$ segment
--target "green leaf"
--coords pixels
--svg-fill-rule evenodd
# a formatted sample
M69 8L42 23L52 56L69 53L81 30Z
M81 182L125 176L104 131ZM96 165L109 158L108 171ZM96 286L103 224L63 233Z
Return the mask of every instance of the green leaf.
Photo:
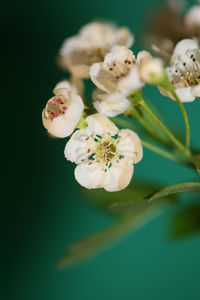
M177 212L173 217L170 227L170 237L173 239L180 239L188 237L195 234L200 234L200 205L198 204L191 204L193 205L188 205L184 208Z
M82 190L84 194L90 202L99 207L108 210L109 212L118 216L117 220L115 224L103 230L70 245L68 253L58 262L58 267L63 268L76 264L89 258L95 255L99 252L108 247L131 231L133 231L143 224L148 221L149 217L158 212L163 200L152 203L151 204L145 201L142 201L146 195L150 193L155 189L155 185L136 184L136 186L130 186L123 191L114 193L109 193L101 189L97 190ZM163 189L156 192L160 198L171 193L161 193ZM194 185L199 183L189 183ZM198 190L200 190L200 185L198 185ZM153 197L154 193L150 195ZM196 185L194 189L197 189Z
M146 223L149 217L156 213L155 206L147 205L146 208L137 213L134 217L128 218L124 218L118 221L113 225L99 232L77 242L69 246L69 251L64 257L60 259L57 265L60 268L64 268L76 264L89 258L95 255L99 252L107 248L124 236L130 232L135 230L146 221Z
M163 197L177 193L188 192L200 192L200 183L196 182L186 182L182 183L169 186L165 188L159 190L145 197L144 200L150 201Z

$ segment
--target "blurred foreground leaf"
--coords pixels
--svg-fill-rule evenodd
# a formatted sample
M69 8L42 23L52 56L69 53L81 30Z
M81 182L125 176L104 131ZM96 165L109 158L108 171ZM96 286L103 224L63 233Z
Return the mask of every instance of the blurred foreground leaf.
M111 213L118 217L115 224L105 229L70 245L68 253L58 262L58 267L62 268L70 266L85 260L110 246L115 242L130 232L135 230L148 221L150 217L154 215L159 211L160 203L157 202L150 204L144 201L141 201L145 195L151 192L155 189L155 186L138 184L137 186L130 186L125 190L120 192L112 193L105 192L104 190L84 190L84 195L94 204L101 208L106 209ZM124 203L128 203L130 199L134 199L134 205L132 202L132 209L119 209L115 208L113 202L116 203L123 200Z
M92 203L100 208L104 209L118 217L115 224L103 230L70 245L68 253L58 262L58 267L63 268L76 264L87 259L108 247L114 242L118 240L129 232L136 230L140 226L149 220L149 217L155 214L163 203L163 199L160 198L168 196L172 197L172 194L184 192L193 192L200 191L200 183L194 182L188 182L170 186L152 193L153 190L155 190L155 186L150 185L138 184L135 186L130 186L123 191L114 193L109 193L102 190L84 190L84 194ZM161 200L151 203L144 201L144 199L149 201L159 198Z
M61 268L67 267L78 263L87 259L101 251L107 248L112 244L130 232L136 230L141 225L148 221L150 216L153 216L158 210L158 205L151 205L146 203L146 207L141 207L143 208L132 216L126 218L122 218L113 225L84 239L70 245L69 249L69 253L64 256L58 263L58 267Z
M181 239L189 236L198 233L200 234L200 204L192 204L189 206L187 206L176 213L173 217L172 222L170 228L170 237L173 239Z

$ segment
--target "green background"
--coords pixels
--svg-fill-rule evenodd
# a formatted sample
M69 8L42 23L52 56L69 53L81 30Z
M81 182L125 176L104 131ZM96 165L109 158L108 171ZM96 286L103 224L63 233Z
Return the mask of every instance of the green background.
M68 245L74 241L109 225L113 220L87 203L82 195L78 185L73 176L74 165L64 159L63 151L66 141L48 138L41 121L41 111L46 102L51 97L54 84L66 76L57 67L55 61L56 55L61 43L65 37L75 34L82 25L96 18L111 19L119 24L128 26L135 34L137 41L143 29L143 24L149 11L153 11L159 1L107 0L100 1L60 0L54 1L46 0L36 1L8 1L1 5L1 26L3 30L1 47L3 51L1 58L3 67L1 72L4 80L1 92L3 108L1 112L3 123L1 128L3 153L2 158L3 183L1 196L1 261L2 274L0 295L2 300L74 300L83 299L92 300L109 299L164 300L173 299L180 300L193 299L200 299L200 236L196 235L184 240L172 242L168 237L168 228L174 208L167 208L157 217L138 231L113 248L78 266L59 272L55 267L56 260L64 254ZM177 183L183 181L192 180L194 174L189 170L159 157L145 149L143 161L136 166L134 179L146 181L155 181L162 185ZM155 106L162 111L173 128L182 124L180 114L174 102L166 98L162 98L156 90L150 88L149 93ZM199 130L200 101L196 101L186 105L191 122L193 143L196 148L200 147ZM141 49L141 45L137 42L133 49L137 51Z

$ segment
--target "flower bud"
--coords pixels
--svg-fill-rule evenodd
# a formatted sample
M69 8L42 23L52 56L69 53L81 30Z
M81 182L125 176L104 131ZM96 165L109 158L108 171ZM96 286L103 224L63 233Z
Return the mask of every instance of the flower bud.
M147 51L141 51L138 55L138 61L140 77L144 82L154 85L158 85L163 82L164 79L166 75L163 64L162 60L157 58L153 58Z

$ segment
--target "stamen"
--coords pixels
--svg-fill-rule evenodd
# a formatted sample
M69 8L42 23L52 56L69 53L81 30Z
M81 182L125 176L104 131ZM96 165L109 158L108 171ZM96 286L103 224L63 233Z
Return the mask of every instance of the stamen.
M46 109L45 116L46 118L52 121L57 117L65 113L67 109L68 105L68 100L63 96L54 96L48 101L45 111Z
M106 166L101 170L107 171L112 165L112 161L117 161L119 164L119 159L123 158L124 156L120 154L117 150L116 145L118 144L119 140L119 135L117 134L113 135L112 137L110 133L105 133L104 136L99 135L91 136L94 140L96 144L95 148L93 148L93 153L91 154L87 157L88 163L88 164L94 161L94 162L101 163L101 162ZM89 147L86 151L88 155L91 151Z

